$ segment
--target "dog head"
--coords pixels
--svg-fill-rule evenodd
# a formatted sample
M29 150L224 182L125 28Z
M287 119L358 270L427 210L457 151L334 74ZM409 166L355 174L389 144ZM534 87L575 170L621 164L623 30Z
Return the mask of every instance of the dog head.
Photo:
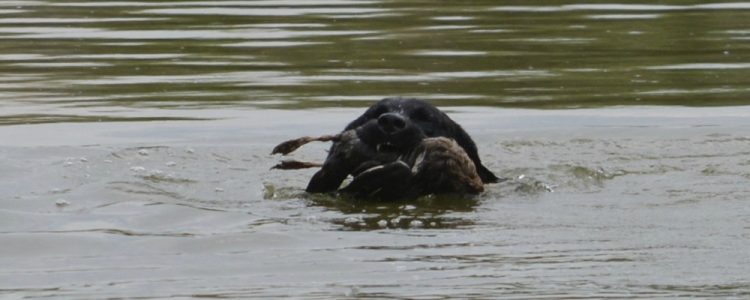
M363 125L356 128L357 134L361 141L379 152L394 152L402 154L406 154L413 150L427 136L421 128L409 118L399 113L392 112L388 112L370 120Z
M426 137L446 137L455 140L464 150L474 163L483 182L488 183L500 180L481 163L475 143L462 127L452 120L443 112L431 104L422 100L406 98L386 98L374 104L362 115L347 126L345 130L356 129L361 140L379 150L392 151L397 151L401 153L407 153L415 147Z

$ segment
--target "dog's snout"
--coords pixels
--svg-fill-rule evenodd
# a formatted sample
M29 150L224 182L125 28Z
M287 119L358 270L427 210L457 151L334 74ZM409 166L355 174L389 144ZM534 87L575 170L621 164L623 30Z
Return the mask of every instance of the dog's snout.
M402 130L406 127L406 122L405 118L401 115L397 113L387 113L381 115L378 119L378 123L381 128L387 133L391 133Z

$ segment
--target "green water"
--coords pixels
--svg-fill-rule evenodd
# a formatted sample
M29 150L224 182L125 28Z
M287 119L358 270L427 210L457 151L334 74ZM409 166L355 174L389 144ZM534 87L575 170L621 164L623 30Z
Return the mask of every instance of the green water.
M682 105L697 106L742 105L750 103L750 63L750 5L745 2L703 4L699 1L668 1L635 3L538 1L479 1L435 4L417 1L266 1L151 1L147 2L53 1L13 1L0 4L0 99L3 106L25 105L52 111L67 107L127 107L202 108L220 106L241 106L285 108L363 106L364 102L392 95L418 96L434 100L437 104L533 108L571 108L622 105ZM2 118L17 118L5 112Z

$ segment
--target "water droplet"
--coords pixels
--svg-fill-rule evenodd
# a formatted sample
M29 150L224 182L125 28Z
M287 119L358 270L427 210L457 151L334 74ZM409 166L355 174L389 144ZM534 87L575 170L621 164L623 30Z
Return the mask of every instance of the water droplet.
M420 228L424 227L424 223L422 221L418 220L413 220L409 223L409 227L412 228Z
M361 222L361 218L357 217L347 217L344 221L345 224L350 225L358 224Z
M349 293L348 291L345 296L348 297L356 297L358 296L360 292L359 293L359 288L355 286L351 286Z
M58 207L64 207L70 205L70 202L64 199L59 199L55 201L55 205Z

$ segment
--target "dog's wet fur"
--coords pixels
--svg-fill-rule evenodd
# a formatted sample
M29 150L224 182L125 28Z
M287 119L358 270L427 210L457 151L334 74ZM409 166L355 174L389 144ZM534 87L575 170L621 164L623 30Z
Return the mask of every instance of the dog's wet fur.
M483 184L497 182L498 178L481 163L475 143L462 127L433 105L422 100L410 98L386 98L374 104L362 115L353 121L334 139L328 155L320 170L312 177L305 191L312 193L322 193L338 191L361 197L384 199L394 199L411 198L429 194L451 193L476 194L483 191ZM353 180L346 186L340 189L341 184L351 174Z

